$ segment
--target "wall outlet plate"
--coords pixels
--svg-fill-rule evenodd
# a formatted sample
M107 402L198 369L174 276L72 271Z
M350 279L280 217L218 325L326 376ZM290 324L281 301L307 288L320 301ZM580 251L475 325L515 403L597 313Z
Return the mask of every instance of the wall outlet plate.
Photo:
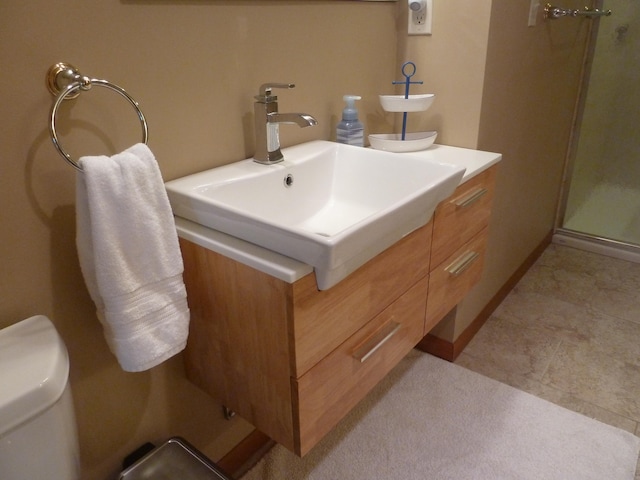
M433 12L432 10L433 0L423 0L426 5L426 7L420 10L415 11L408 7L408 35L431 35L432 31L432 17Z

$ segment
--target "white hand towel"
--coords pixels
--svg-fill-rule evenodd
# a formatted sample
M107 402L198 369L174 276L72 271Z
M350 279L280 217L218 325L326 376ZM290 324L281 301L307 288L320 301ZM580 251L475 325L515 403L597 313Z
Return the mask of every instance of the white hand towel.
M108 345L125 371L142 371L153 367L184 349L188 335L189 313L182 276L183 266L172 212L157 163L152 153L146 145L138 144L113 157L89 156L80 158L81 172L77 174L76 202L77 216L77 246L81 269L90 294L96 305Z

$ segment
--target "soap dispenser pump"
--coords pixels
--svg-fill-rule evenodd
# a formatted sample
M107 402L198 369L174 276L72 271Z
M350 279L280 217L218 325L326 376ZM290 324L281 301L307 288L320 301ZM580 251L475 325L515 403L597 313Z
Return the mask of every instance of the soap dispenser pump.
M337 142L361 147L364 146L364 130L363 125L358 119L358 112L355 106L355 101L361 99L361 96L351 95L344 95L343 99L347 103L342 113L342 120L337 124L336 136Z

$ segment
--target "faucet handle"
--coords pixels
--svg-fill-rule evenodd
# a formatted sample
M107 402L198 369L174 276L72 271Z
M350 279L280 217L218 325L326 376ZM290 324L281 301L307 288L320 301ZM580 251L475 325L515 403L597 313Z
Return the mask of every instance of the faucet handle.
M274 88L291 89L295 87L295 84L291 83L265 83L260 86L259 93L260 96L271 96L271 90Z
M290 89L295 87L295 84L291 83L265 83L260 86L259 93L258 95L254 97L259 103L273 103L277 101L277 96L271 94L271 89L276 88Z

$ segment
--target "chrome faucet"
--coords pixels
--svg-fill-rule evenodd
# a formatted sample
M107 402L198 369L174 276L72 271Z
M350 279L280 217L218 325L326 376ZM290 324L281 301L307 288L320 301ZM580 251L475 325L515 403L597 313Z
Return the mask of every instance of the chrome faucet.
M290 89L296 86L292 84L268 83L261 85L258 96L253 97L257 100L254 105L255 121L256 151L254 157L254 161L262 164L271 164L281 162L284 158L280 149L279 132L279 125L282 123L296 124L301 127L305 127L317 125L316 119L309 115L301 113L279 113L278 109L277 96L271 94L272 88L281 88Z

